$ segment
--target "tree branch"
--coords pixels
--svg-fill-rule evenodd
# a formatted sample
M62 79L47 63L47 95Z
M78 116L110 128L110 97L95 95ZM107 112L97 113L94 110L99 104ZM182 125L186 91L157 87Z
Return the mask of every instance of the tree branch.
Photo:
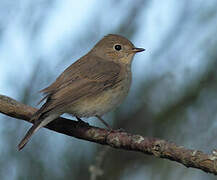
M104 145L108 145L114 148L136 151L155 156L156 157L168 159L182 164L187 167L197 168L210 173L217 175L217 153L215 150L210 154L206 154L200 151L187 149L181 146L177 146L176 144L168 142L167 141L155 138L144 137L139 135L135 135L124 132L115 131L111 131L91 126L87 124L82 124L75 121L63 118L58 118L46 126L48 129L70 136ZM24 120L28 122L33 114L37 109L23 104L12 99L6 96L0 95L0 112L11 117Z

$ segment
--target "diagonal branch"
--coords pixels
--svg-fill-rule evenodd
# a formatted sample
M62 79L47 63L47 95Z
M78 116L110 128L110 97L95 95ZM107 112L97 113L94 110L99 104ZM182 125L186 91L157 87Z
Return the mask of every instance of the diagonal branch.
M217 175L217 153L215 150L210 154L206 154L200 151L187 149L181 146L177 146L176 144L168 142L167 141L155 138L144 137L139 135L135 135L124 132L115 131L111 131L79 123L75 121L63 118L59 118L54 121L48 124L46 128L66 135L93 142L105 145L108 145L114 148L141 152L147 154L152 155L156 157L168 159L182 164L187 167L197 168L210 173ZM11 117L24 120L28 122L33 114L37 109L23 104L12 99L6 96L0 95L0 112Z

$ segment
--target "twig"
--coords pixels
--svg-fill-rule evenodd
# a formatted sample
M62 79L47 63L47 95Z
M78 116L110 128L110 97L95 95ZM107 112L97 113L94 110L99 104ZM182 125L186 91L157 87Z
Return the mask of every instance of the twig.
M89 168L90 173L91 177L90 175L90 180L96 180L98 176L102 176L104 173L103 169L102 168L103 163L106 157L106 153L108 152L108 146L106 147L105 145L102 149L101 148L97 154L96 159L96 160L95 164L91 165Z
M99 144L108 145L111 147L126 150L136 151L155 156L156 157L168 159L182 164L187 167L197 168L210 173L217 175L217 153L215 150L210 154L206 154L200 151L187 149L181 146L177 146L176 144L168 142L167 141L155 138L145 137L139 135L135 135L124 132L116 131L111 131L83 124L76 121L71 120L63 118L59 118L54 121L48 124L46 128L66 135L89 141L94 142ZM6 115L29 122L32 115L37 109L23 104L12 99L6 96L0 95L0 112Z

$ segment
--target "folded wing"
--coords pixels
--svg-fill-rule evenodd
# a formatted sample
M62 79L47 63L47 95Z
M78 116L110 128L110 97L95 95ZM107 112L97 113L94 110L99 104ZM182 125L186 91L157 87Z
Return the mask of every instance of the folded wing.
M45 89L41 90L41 92L45 93L45 97L47 100L45 104L36 112L33 118L38 118L42 115L48 112L57 111L63 109L65 107L83 99L84 98L93 96L100 93L108 88L111 88L117 85L121 80L120 76L121 68L119 64L111 61L107 61L103 60L98 57L94 56L88 56L88 60L86 56L81 59L77 61L66 69L56 80L55 82Z

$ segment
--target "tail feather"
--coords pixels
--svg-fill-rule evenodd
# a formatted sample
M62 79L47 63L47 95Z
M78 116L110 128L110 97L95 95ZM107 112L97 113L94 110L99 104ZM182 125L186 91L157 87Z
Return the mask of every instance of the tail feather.
M38 121L38 123L36 120L36 122L28 131L24 137L21 141L18 146L18 150L21 150L23 147L24 149L24 147L28 142L33 134L39 130L42 126L41 123L42 125L42 121Z
M52 114L50 115L45 118L40 119L36 120L34 125L30 128L24 137L21 141L18 146L18 150L21 150L28 142L33 134L38 131L41 127L46 126L47 124L55 119L61 115L59 114Z

